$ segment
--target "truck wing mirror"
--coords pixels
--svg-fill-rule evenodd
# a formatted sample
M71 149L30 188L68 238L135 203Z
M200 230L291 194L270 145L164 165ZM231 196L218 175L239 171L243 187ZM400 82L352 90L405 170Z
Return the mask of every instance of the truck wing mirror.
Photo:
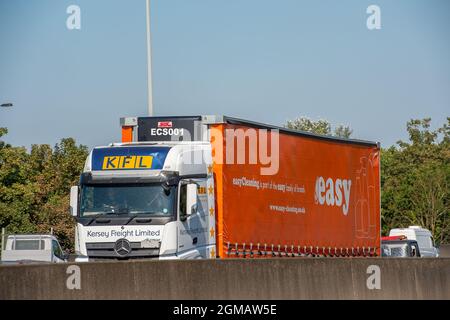
M197 189L198 185L193 182L188 183L182 183L180 187L180 221L186 221L187 217L197 212L197 199L198 193Z
M197 184L195 183L189 183L187 186L187 191L186 204L187 214L190 215L197 212L197 195L198 197Z
M70 207L71 215L75 217L77 216L78 210L78 198L79 190L78 186L72 186L70 192Z
M169 175L165 173L163 173L162 176L166 178L162 184L162 187L166 193L167 194L169 194L172 187L178 185L180 179L178 176L174 175Z

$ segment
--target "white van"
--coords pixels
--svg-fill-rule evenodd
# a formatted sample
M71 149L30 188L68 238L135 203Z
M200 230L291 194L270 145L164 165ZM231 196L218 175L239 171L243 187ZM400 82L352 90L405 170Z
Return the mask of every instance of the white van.
M389 236L405 236L409 240L416 240L418 244L420 251L422 257L438 257L439 253L438 249L434 246L434 242L430 231L419 226L410 226L407 228L397 228L390 230Z
M67 262L68 254L63 251L56 237L51 234L44 234L40 235L8 235L1 244L5 247L1 249L1 264L13 264L36 263L62 263Z

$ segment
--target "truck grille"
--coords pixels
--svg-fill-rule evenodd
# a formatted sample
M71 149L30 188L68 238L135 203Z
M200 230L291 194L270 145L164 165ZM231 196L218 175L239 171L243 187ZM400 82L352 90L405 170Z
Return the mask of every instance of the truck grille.
M106 243L86 243L87 254L90 258L94 258L113 259L122 258L115 252L114 248L115 242L110 242ZM130 242L131 248L131 252L125 258L146 258L155 257L159 256L159 249L149 248L142 248L140 242Z

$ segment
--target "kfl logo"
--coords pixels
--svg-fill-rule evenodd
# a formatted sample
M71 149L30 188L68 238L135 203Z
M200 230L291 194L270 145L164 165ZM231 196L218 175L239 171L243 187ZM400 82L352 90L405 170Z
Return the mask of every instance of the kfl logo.
M351 180L341 179L337 179L334 181L331 177L326 180L322 177L317 177L315 185L315 200L316 204L342 207L343 214L348 215L351 186L352 183Z

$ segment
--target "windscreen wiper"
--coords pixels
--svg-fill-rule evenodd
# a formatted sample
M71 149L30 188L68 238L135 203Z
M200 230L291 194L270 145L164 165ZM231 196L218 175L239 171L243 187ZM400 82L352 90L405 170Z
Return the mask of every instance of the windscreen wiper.
M91 218L91 219L87 225L91 225L95 220L96 223L105 224L112 222L110 221L112 220L108 218L104 218L100 216L96 217Z
M142 216L142 214L136 214L132 216L131 216L129 220L123 225L126 225L130 223L130 222L134 220L138 223L149 223L153 220L152 219L151 217ZM150 214L154 214L154 212L150 212L152 213L145 213L146 215Z
M130 216L129 220L123 225L127 225L134 219L139 215L136 214L132 216Z

